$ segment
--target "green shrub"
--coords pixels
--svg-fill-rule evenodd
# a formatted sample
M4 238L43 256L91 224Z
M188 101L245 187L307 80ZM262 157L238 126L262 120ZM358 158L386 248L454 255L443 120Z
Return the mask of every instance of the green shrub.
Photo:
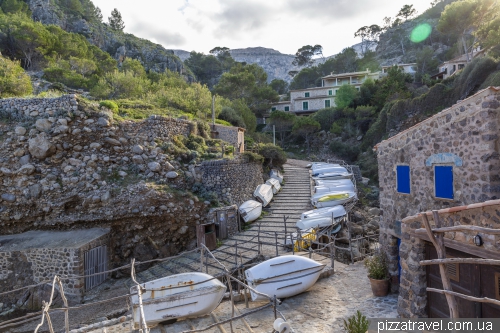
M345 143L341 141L335 140L331 142L329 147L331 151L332 152L339 157L347 161L348 162L352 162L356 160L358 155L360 152L360 148L351 144Z
M349 320L347 322L344 318L344 330L348 333L366 333L369 327L369 322L365 316L358 310L357 310L356 314L347 319Z
M118 104L113 101L109 100L104 100L99 103L100 106L103 106L107 108L112 111L116 112L120 111L119 110Z
M262 155L246 151L242 154L244 158L245 158L250 162L255 162L262 163L264 162L264 158Z
M241 115L236 112L233 108L227 107L223 107L221 112L218 117L219 120L223 120L230 123L233 127L234 126L245 128L245 124L244 120Z
M218 124L226 126L233 126L232 124L224 120L220 119L215 119L215 123Z
M203 184L199 183L196 183L192 186L191 191L196 194L202 199L210 202L212 206L219 206L220 204L218 197L216 193L212 191L208 191Z
M283 164L285 164L287 160L287 156L281 147L270 144L259 144L258 149L258 153L264 157L264 165L273 168L282 168Z
M71 70L58 67L49 67L44 70L44 79L53 82L59 82L69 87L77 89L88 89L91 81L80 74L76 72Z
M32 87L30 78L25 72L18 62L12 61L7 58L5 58L0 55L0 97L4 98L8 97L21 96L28 95L32 93Z
M388 278L388 269L387 258L383 252L379 252L370 257L365 258L364 263L367 269L368 277L372 279L383 280Z
M203 137L190 134L185 145L186 148L196 151L201 154L204 154L207 148L205 141Z

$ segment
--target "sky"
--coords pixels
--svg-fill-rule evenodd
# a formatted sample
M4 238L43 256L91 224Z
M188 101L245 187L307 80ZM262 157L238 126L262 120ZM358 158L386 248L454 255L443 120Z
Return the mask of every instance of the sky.
M387 16L394 17L405 4L412 4L420 14L430 7L430 0L252 0L93 0L94 5L101 9L105 23L114 7L118 9L125 23L124 31L160 44L166 48L200 52L208 54L211 49L218 46L232 48L262 47L271 48L286 54L294 54L301 46L320 44L323 48L323 56L329 56L338 53L344 48L359 43L360 39L354 37L354 33L362 26L375 24L382 25L383 18Z

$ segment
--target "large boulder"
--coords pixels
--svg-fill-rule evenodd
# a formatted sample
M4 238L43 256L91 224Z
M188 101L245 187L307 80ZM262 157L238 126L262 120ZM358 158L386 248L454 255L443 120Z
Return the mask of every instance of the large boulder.
M35 124L35 127L40 131L47 131L51 129L52 123L47 119L38 119Z
M50 142L46 134L47 133L42 132L33 138L28 141L30 154L34 157L42 160L48 157L53 155L56 151L56 147Z

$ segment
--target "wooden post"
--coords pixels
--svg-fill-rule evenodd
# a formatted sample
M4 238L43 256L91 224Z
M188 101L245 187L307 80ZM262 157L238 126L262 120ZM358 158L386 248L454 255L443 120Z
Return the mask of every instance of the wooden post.
M287 222L288 217L283 216L284 220L284 231L285 229L284 236L284 246L286 246L287 225L286 220Z
M293 256L295 251L294 250L295 245L294 247L293 233L291 232L290 236L292 247L292 254Z
M349 246L351 261L352 265L354 262L352 247L352 239L351 228L351 224L348 220L347 225L348 223L348 232L349 242Z
M238 265L238 243L236 240L235 245L235 267L239 266Z
M334 269L334 263L335 259L334 252L334 246L331 242L329 245L329 249L331 262L331 267L333 271Z
M204 264L203 265L204 253L204 248L205 247L201 246L200 251L200 272L203 272Z
M261 226L261 222L259 222L258 227L258 255L262 254L261 253L260 248L260 234Z
M279 255L278 250L278 238L276 230L275 232L275 241L276 253L276 257Z
M434 246L436 250L438 259L445 259L446 255L443 236L441 233L434 235L428 219L426 214L424 213L420 216L422 216L422 221L424 225L427 232L429 238ZM450 294L445 294L449 308L450 316L451 319L455 319L459 318L458 306L456 300L454 296ZM452 288L445 264L439 264L440 273L444 290L448 291L452 291ZM437 210L433 210L433 215L435 224L437 228L441 227L441 222Z

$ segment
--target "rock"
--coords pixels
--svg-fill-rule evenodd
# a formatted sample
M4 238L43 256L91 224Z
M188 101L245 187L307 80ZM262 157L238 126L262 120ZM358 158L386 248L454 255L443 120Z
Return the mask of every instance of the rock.
M132 147L132 151L133 153L138 155L143 153L144 152L144 148L140 145L135 145Z
M128 175L127 173L123 171L120 171L118 172L119 176L124 177Z
M25 154L25 150L20 148L19 148L14 152L14 156L19 157L23 156Z
M1 171L3 175L9 176L13 173L12 172L9 168L3 167L1 167L0 170Z
M107 202L111 199L111 195L109 191L106 191L105 193L101 195L100 200L103 202Z
M66 119L62 118L58 119L57 122L61 125L66 126L68 125L68 121Z
M128 140L125 138L121 137L118 139L120 143L124 144L128 144Z
M113 146L121 146L120 140L119 142L118 140L111 138L108 137L104 138L104 141L109 144Z
M143 157L139 155L135 155L132 157L132 161L136 164L143 164L144 162L143 158L141 158Z
M16 200L16 196L12 194L6 193L5 193L1 195L2 200L9 202L15 202Z
M35 184L28 187L28 189L29 193L32 198L38 198L41 196L42 190L42 186L39 184Z
M72 133L74 135L81 133L81 129L77 128L73 130Z
M74 166L79 166L82 162L78 159L73 158L69 158L68 161L68 163Z
M187 233L187 232L189 228L187 225L185 225L181 227L178 232L180 233L178 234L183 234Z
M368 213L371 215L375 216L379 216L380 214L380 209L376 207L371 207L373 208L368 209Z
M15 129L16 136L17 135L22 136L26 134L27 131L26 128L19 126L18 125Z
M84 122L85 125L93 124L95 122L94 119L86 119Z
M161 165L157 162L150 162L149 164L148 162L148 167L151 171L156 172L157 172L161 171Z
M174 171L171 171L167 173L166 176L169 179L174 179L178 177L178 173Z
M96 142L93 142L89 145L90 149L99 149L101 148L101 144Z
M101 127L108 127L110 126L110 122L106 119L102 117L99 117L97 121L97 125Z
M51 129L52 123L47 119L38 119L35 123L35 127L40 131L47 131Z
M73 147L73 151L74 150L78 152L83 150L83 147L80 145L76 145Z
M52 156L56 152L56 148L48 139L46 133L43 132L28 141L29 147L29 151L33 157L43 160L47 157Z
M358 140L356 141L361 141L363 137L364 136L360 135L356 138Z
M168 209L168 207L164 205L162 205L158 208L160 208L160 210L167 211Z
M165 168L169 171L172 171L176 169L168 162L165 162L164 164Z
M22 156L19 160L20 164L23 165L27 164L31 162L31 159L29 154Z
M31 164L25 164L18 170L18 174L30 175L31 174L35 171L35 166L34 166Z

